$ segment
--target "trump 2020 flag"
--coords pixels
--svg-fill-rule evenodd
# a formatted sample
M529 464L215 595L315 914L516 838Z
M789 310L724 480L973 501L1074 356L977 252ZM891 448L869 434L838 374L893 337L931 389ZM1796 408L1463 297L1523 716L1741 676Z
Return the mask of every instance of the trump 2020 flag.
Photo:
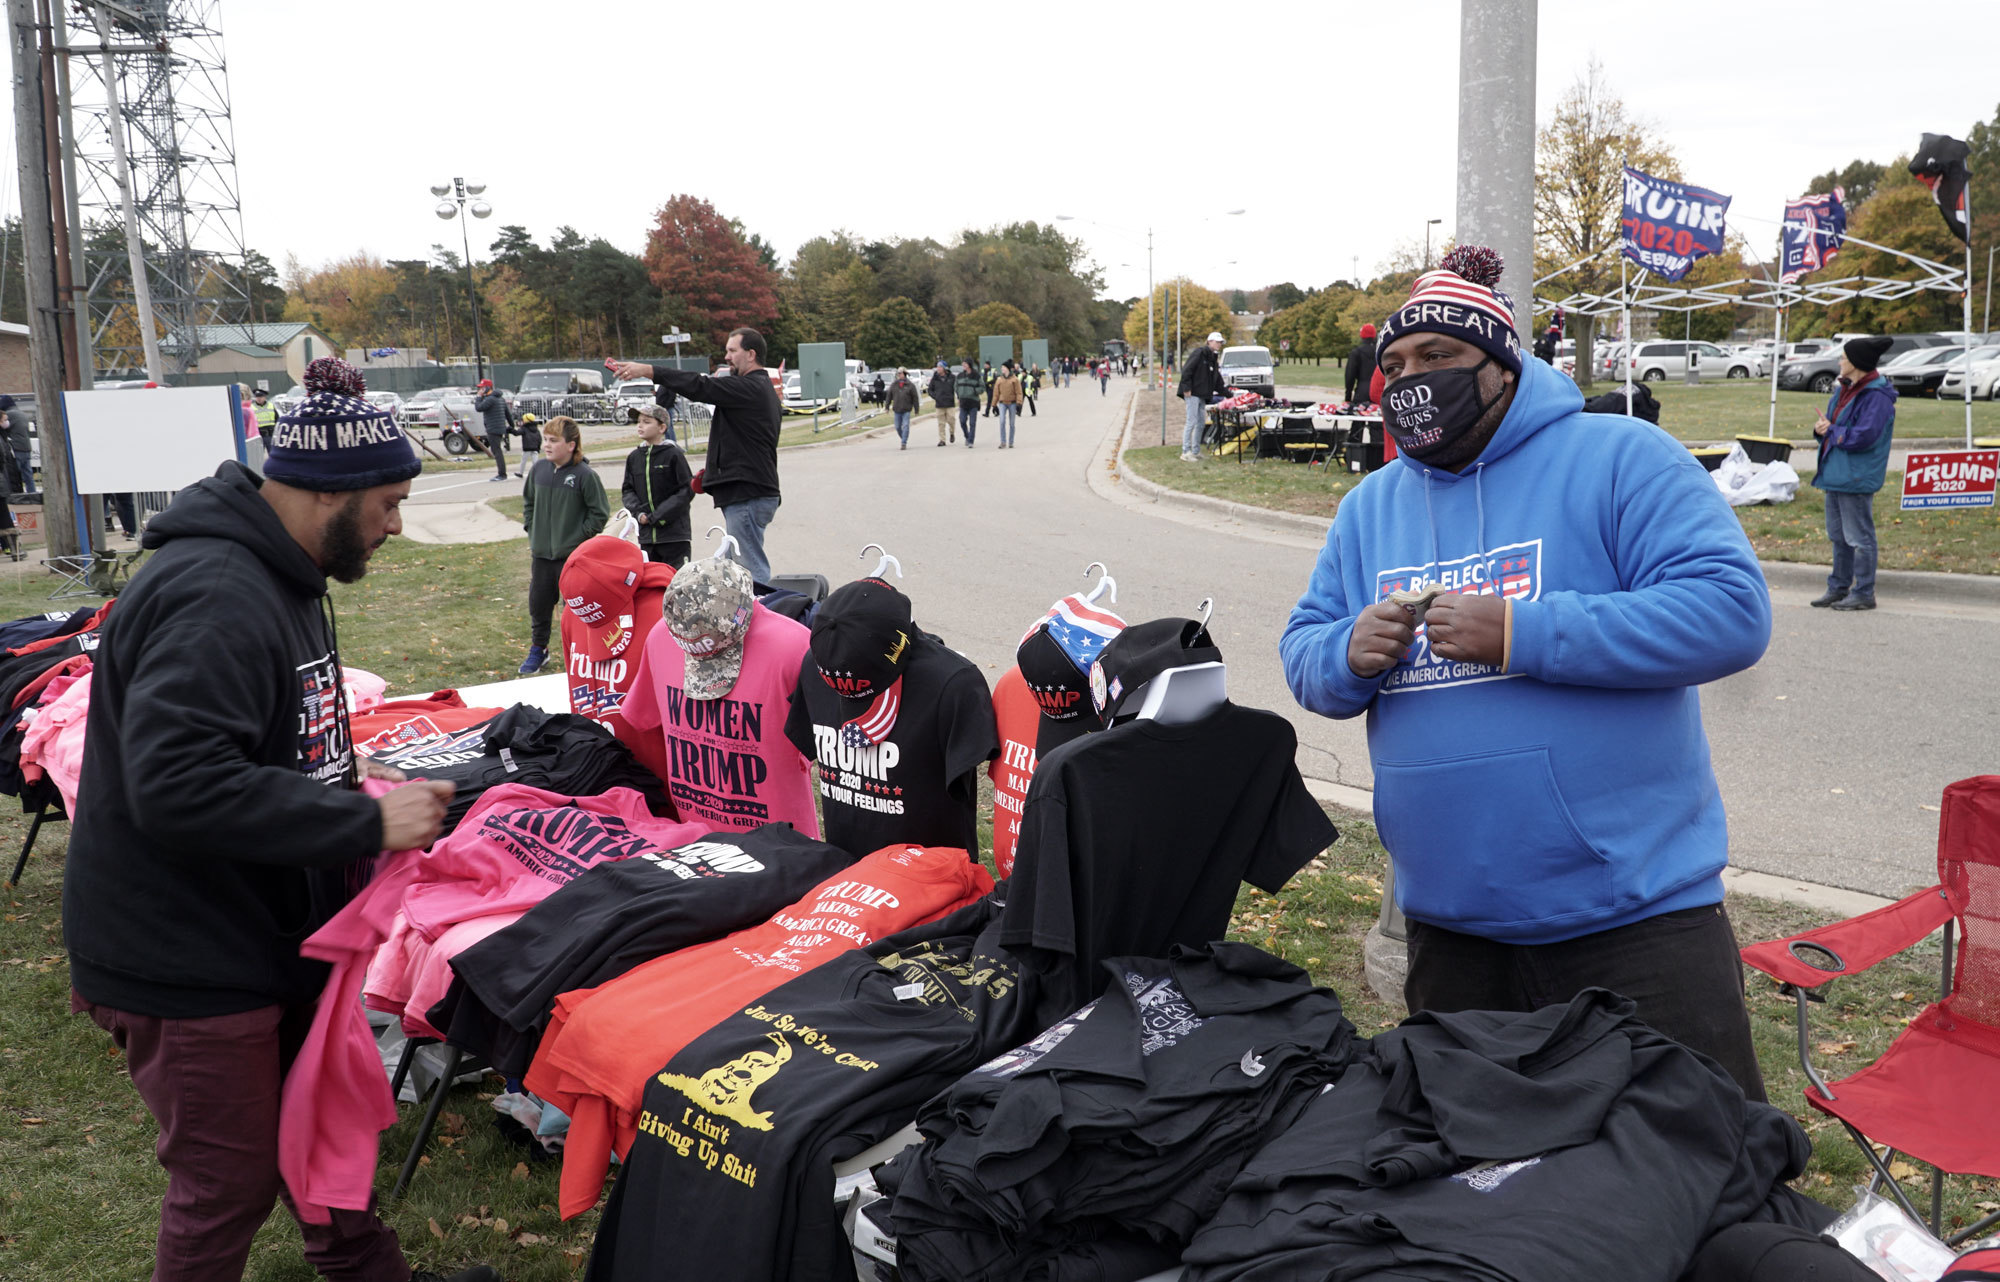
M1624 168L1624 201L1622 221L1622 242L1624 257L1670 282L1681 279L1699 257L1722 252L1725 233L1725 216L1731 198L1698 187L1656 178L1628 166Z
M1781 280L1788 285L1826 265L1839 251L1844 241L1846 218L1843 189L1836 186L1831 193L1806 197L1787 204L1784 211Z
M1966 198L1969 170L1966 163L1970 149L1966 142L1945 135L1926 133L1921 136L1919 149L1907 169L1930 189L1939 208L1954 235L1969 246L1969 234Z

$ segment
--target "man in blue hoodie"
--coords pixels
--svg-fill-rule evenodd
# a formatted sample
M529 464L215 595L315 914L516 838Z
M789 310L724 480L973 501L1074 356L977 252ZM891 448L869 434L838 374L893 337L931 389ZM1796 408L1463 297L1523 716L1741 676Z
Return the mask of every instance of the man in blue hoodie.
M1819 455L1811 483L1824 491L1826 527L1832 550L1832 567L1826 592L1808 604L1843 611L1873 610L1877 552L1873 513L1874 494L1883 486L1891 447L1898 394L1893 385L1876 372L1880 359L1892 344L1888 337L1861 337L1846 341L1841 354L1839 386L1815 425Z
M1733 933L1722 908L1726 821L1701 724L1697 687L1755 664L1770 638L1768 589L1739 523L1693 456L1663 431L1638 419L1584 414L1577 386L1546 363L1523 359L1495 253L1463 246L1422 278L1380 331L1384 419L1400 458L1368 477L1341 503L1325 547L1279 644L1289 686L1302 707L1339 719L1367 713L1377 827L1394 864L1396 900L1410 922L1407 1002L1412 1010L1534 1010L1598 985L1631 996L1647 1023L1719 1061L1753 1098L1762 1098Z

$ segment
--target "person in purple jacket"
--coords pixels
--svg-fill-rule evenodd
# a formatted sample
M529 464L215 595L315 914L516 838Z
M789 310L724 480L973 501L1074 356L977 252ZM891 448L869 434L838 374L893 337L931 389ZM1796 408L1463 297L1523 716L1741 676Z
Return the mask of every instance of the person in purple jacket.
M1898 394L1889 380L1878 375L1877 366L1892 342L1885 336L1848 339L1841 353L1839 385L1817 421L1818 461L1811 483L1824 491L1826 528L1833 552L1827 590L1809 604L1841 611L1874 610L1877 548L1873 514L1874 495L1883 486L1892 442Z

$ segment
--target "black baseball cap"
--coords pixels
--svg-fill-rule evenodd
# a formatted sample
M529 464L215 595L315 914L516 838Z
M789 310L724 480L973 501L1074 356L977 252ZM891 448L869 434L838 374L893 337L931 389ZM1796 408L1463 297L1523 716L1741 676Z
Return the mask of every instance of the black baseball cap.
M881 579L867 578L848 583L831 593L819 607L811 629L810 650L823 680L842 697L858 700L873 698L894 683L907 665L916 636L908 598Z
M1162 672L1181 667L1223 660L1204 625L1193 619L1165 618L1129 626L1110 642L1093 665L1090 680L1093 705L1107 725L1123 712L1130 695Z
M1104 723L1093 705L1089 678L1043 628L1038 627L1026 636L1017 650L1017 662L1022 676L1039 709L1036 755L1043 756L1062 744L1101 728Z

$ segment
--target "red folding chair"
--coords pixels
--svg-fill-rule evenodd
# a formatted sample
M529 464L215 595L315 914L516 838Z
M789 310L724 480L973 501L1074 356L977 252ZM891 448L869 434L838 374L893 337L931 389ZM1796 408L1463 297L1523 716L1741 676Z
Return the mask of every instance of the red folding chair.
M1800 1062L1811 1084L1804 1094L1808 1105L1840 1121L1875 1168L1870 1189L1887 1188L1913 1219L1927 1220L1940 1237L1945 1172L2000 1178L2000 981L2000 774L1953 782L1942 794L1938 858L1939 884L1860 917L1741 950L1746 963L1780 981L1783 992L1796 999ZM1827 1083L1811 1064L1808 1010L1836 976L1858 974L1943 927L1940 999L1923 1010L1873 1064L1838 1082ZM1931 1213L1926 1218L1912 1205L1888 1169L1897 1151L1933 1167ZM1945 1240L1956 1246L2000 1221L1998 1211ZM1878 1153L1872 1140L1887 1145L1887 1154ZM1959 940L1954 968L1954 932Z

